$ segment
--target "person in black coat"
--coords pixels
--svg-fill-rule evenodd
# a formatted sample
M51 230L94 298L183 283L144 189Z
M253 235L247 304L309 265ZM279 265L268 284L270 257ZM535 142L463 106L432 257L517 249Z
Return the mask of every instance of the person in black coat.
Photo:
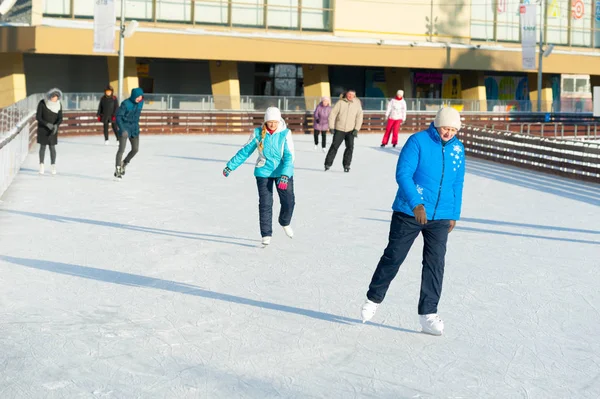
M44 162L46 147L50 147L52 174L56 174L56 169L55 165L56 159L56 150L58 131L59 127L63 120L62 106L60 101L62 97L62 93L58 88L53 88L46 94L44 99L40 101L37 108L36 119L38 123L37 136L37 142L40 146L39 154L40 166L39 173L44 175Z
M109 85L105 90L105 94L100 100L98 109L97 114L98 121L103 123L104 131L105 145L109 145L108 134L108 128L110 124L115 135L117 142L119 139L117 132L116 119L116 114L118 107L118 101L117 97L113 95L114 93L113 87Z

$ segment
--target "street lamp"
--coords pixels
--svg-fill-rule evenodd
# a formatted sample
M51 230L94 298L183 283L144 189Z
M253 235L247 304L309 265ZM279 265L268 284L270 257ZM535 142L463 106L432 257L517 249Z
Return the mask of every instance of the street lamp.
M123 92L124 70L124 39L132 36L139 25L137 21L133 20L125 27L125 0L121 0L121 11L120 24L119 47L119 56L118 87L119 85L118 91L119 101L123 101Z
M543 62L543 58L548 57L552 53L554 46L553 44L548 45L545 49L543 45L544 39L544 7L547 0L540 0L541 5L540 20L540 31L539 50L539 54L537 84L537 109L540 113L542 109L542 98L541 94L542 88L542 80Z

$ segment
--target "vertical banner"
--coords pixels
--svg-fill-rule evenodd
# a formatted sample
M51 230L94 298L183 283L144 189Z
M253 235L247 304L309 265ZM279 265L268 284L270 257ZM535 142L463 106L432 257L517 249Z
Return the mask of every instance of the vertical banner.
M537 6L535 5L530 4L526 5L521 5L520 8L521 35L522 43L522 68L525 70L529 70L536 69L536 26Z
M94 39L93 52L102 53L115 53L114 47L115 33L115 23L116 19L115 2L114 0L95 0L94 13Z

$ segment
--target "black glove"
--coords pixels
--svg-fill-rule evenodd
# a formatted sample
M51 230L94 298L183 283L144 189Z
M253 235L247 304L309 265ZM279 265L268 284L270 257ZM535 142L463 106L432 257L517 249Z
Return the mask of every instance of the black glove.
M356 129L352 131L353 138L354 137L356 138L358 135L358 129L357 131Z
M54 126L51 132L51 135L56 135L58 131L58 125L54 125Z
M54 131L53 130L55 125L50 123L45 123L45 125L50 132Z

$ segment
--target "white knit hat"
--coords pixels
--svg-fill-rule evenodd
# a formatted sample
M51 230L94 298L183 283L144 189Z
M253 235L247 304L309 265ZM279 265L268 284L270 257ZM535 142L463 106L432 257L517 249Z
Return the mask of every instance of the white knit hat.
M398 90L396 94L399 97L403 97L404 95L404 91L402 90Z
M264 120L265 122L272 121L278 121L278 122L282 120L281 113L281 111L276 107L268 107L266 111Z
M436 128L443 127L452 127L460 131L461 125L461 118L459 112L455 109L451 107L445 107L440 109L437 114L434 121L434 125Z

